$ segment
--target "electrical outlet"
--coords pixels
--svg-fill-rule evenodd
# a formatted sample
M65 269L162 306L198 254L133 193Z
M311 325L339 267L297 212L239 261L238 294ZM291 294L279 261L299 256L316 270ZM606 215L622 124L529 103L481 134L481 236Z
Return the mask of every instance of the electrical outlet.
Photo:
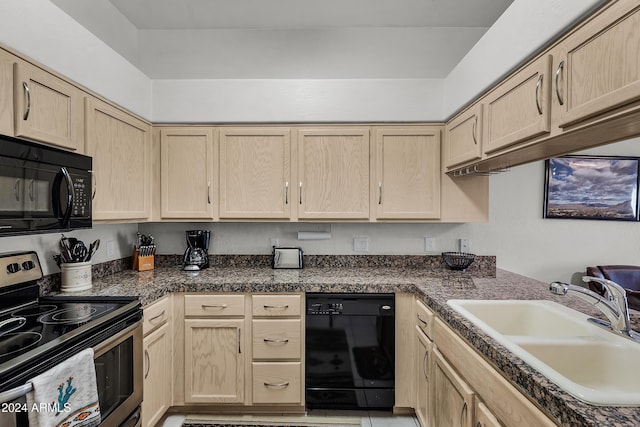
M279 239L277 238L270 238L270 246L272 247L276 246L277 248L279 245Z
M108 240L106 246L106 256L109 257L115 256L114 255L114 241L110 240Z
M353 238L353 242L354 252L368 252L369 250L369 238L366 236L358 236L360 237L355 237Z
M436 245L435 238L433 237L425 237L425 251L428 252L432 252L436 250Z
M470 253L471 249L471 243L470 239L466 238L463 238L459 239L459 251L462 252L466 253Z

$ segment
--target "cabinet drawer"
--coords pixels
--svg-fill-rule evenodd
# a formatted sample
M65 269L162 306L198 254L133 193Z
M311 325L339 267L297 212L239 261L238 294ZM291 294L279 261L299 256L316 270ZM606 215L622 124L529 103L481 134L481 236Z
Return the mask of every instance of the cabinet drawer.
M284 320L253 320L253 359L299 359L301 356L301 321L296 319Z
M301 312L301 295L297 294L293 295L254 295L252 298L252 308L253 316L275 317L296 316L300 316Z
M169 297L164 297L164 298L144 308L143 313L143 335L146 335L159 327L169 320L171 316L171 306Z
M253 404L266 403L302 403L301 390L301 362L269 363L253 362Z
M185 305L185 316L210 317L223 317L244 316L244 295L185 295L184 301Z
M428 338L433 339L433 330L434 314L425 304L418 300L416 300L416 324L425 334Z

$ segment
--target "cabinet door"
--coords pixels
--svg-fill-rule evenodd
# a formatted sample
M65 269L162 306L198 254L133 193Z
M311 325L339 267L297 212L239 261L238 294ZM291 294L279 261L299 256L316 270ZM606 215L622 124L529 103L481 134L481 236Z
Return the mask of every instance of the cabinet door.
M214 219L213 185L214 181L214 130L210 128L190 128L164 128L160 130L161 171L160 175L161 185L161 218L196 219Z
M432 394L430 392L431 363L432 359L431 355L432 347L432 342L425 336L420 327L416 326L416 360L415 358L416 366L415 370L416 374L416 404L415 411L421 427L434 426L431 405Z
M380 219L432 219L440 217L440 128L432 127L414 128L375 128L375 180L371 185L377 190L372 192L376 209L376 217Z
M244 399L244 381L245 361L242 340L244 336L244 319L219 320L213 319L186 319L185 327L185 403L242 403Z
M243 218L272 219L286 219L290 218L291 192L291 151L290 130L286 128L222 128L220 134L220 218L225 219Z
M476 418L476 422L475 427L502 427L502 425L495 416L482 402L476 401L475 414Z
M58 78L36 67L24 62L20 61L14 64L14 103L15 135L29 138L73 150L82 150L82 137L83 95L78 89Z
M113 220L130 219L143 220L148 218L150 214L151 197L150 182L150 126L144 122L97 99L86 98L86 153L93 157L93 173L95 197L93 201L93 220Z
M474 398L473 392L470 388L464 381L453 369L438 351L435 348L432 353L434 360L433 388L434 397L434 421L436 426L441 427L471 427L473 422Z
M14 65L16 58L12 55L4 50L0 49L0 134L12 136L14 135L14 114L13 77Z
M566 55L556 69L561 80L556 94L562 102L560 126L565 127L624 104L640 99L640 56L637 51L640 44L640 7L636 1L619 1L566 39L562 44L567 51Z
M517 73L489 94L483 100L486 106L486 112L484 129L483 148L483 153L491 153L522 141L549 133L550 129L550 120L551 56L547 55L540 58Z
M482 121L483 103L477 101L472 107L450 121L446 127L444 149L444 159L445 167L449 168L461 164L475 160L480 159L482 155Z
M303 219L369 219L369 128L334 128L332 129L300 129L297 134L298 154L298 218Z
M166 411L171 405L171 391L172 349L169 324L166 323L152 333L145 337L143 342L144 364L144 372L143 389L144 391L142 409L142 425L146 427L152 427L160 420Z

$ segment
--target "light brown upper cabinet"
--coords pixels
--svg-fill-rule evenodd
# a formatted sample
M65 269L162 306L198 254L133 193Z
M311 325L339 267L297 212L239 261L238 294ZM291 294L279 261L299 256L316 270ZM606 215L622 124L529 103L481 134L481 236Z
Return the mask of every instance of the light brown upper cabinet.
M16 58L12 55L5 51L0 49L0 134L12 136L14 135L14 117L13 86L13 71Z
M83 123L83 95L81 91L68 83L30 64L19 60L14 65L14 105L15 135L32 139L59 146L68 149L82 151Z
M95 194L93 202L93 220L146 220L150 217L151 191L150 125L104 102L94 98L86 98L86 129L85 152L93 158L93 182Z
M371 167L376 172L372 174L372 197L377 219L434 219L440 217L440 127L407 127L399 128L379 127L373 129L374 134L375 154Z
M640 43L640 6L636 0L625 0L617 2L562 42L566 53L561 59L555 71L559 82L555 95L561 105L559 124L563 128L628 103L640 99L640 53L638 47Z
M445 167L449 168L464 163L482 158L482 153L483 103L478 102L446 124L445 141L443 145L443 155Z
M512 76L490 93L483 100L486 106L483 146L483 153L491 153L522 141L550 132L550 124L551 56L546 54Z
M322 129L299 129L297 133L298 161L298 184L296 189L298 209L298 218L303 219L338 219L369 220L369 186L370 178L369 171L370 153L369 128L351 127Z
M246 127L248 128L220 128L220 210L219 214L221 219L289 219L291 215L292 194L291 153L291 129L274 127L262 128Z
M160 145L161 217L177 219L214 219L215 191L214 180L215 148L214 129L210 127L177 127L175 128L162 128L160 132Z

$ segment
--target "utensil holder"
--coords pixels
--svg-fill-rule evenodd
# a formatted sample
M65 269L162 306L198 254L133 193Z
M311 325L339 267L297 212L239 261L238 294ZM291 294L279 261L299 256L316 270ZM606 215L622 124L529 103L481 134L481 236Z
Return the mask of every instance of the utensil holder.
M138 248L135 247L133 257L133 269L139 271L145 271L154 269L154 255L141 256Z
M61 292L77 292L91 289L92 285L92 271L91 269L92 265L90 261L85 262L69 263L62 263L60 267L61 269Z

